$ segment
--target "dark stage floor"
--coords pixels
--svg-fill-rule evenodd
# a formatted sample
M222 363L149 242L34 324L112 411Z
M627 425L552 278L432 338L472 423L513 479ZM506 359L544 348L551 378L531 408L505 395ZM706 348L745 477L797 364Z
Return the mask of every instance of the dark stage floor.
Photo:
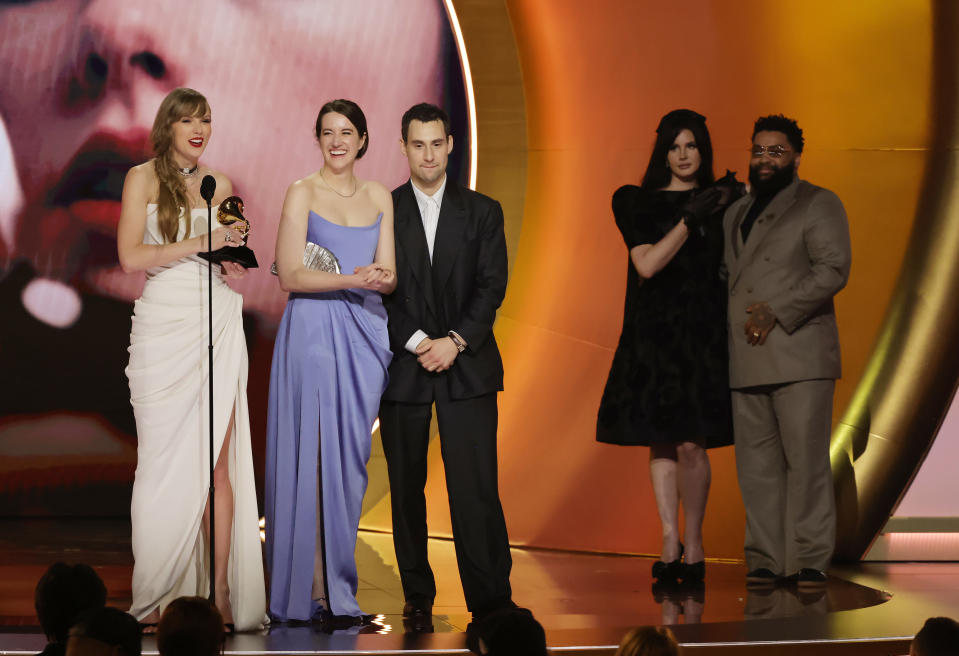
M544 626L554 654L611 654L626 629L641 624L669 624L689 653L837 654L907 654L908 640L929 615L959 616L959 564L864 564L835 568L825 591L819 594L800 594L795 588L779 587L761 593L744 589L745 567L738 563L708 563L704 588L653 590L648 558L515 549L512 581L515 601L531 609ZM259 633L235 636L227 642L227 653L246 654L425 653L448 654L465 652L464 630L470 619L459 584L452 544L442 540L431 541L430 549L438 584L433 634L404 635L401 614L403 600L389 535L363 532L357 550L360 580L359 602L366 612L381 613L375 625L357 633L326 634L310 627L274 626ZM0 520L0 655L38 653L43 644L33 611L33 588L46 567L57 560L90 563L107 582L110 604L125 609L130 603L129 522L117 520ZM147 653L156 651L150 638L144 644Z

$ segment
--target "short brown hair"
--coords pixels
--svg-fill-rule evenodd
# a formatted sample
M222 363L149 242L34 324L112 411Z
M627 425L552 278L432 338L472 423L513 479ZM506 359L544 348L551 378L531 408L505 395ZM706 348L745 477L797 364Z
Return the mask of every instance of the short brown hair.
M406 111L402 117L401 122L401 131L402 139L404 143L408 141L409 127L410 123L415 120L425 123L430 123L434 121L441 121L446 137L451 136L451 128L450 119L446 111L439 107L428 103L419 103Z
M69 634L68 641L87 639L97 641L107 646L115 648L120 656L141 656L141 629L136 619L128 613L113 607L104 606L97 608L90 609L81 614L71 628Z
M38 582L35 591L35 609L42 629L49 639L55 642L66 643L68 631L79 614L88 609L103 607L106 601L107 591L104 583L98 574L89 565L58 562L49 567Z
M217 656L221 651L225 637L222 616L216 607L208 599L201 597L181 597L172 601L163 612L157 628L157 647L161 656Z
M624 636L614 656L677 656L681 655L681 649L672 632L666 627L641 626L633 629Z
M913 639L911 652L919 656L950 656L959 653L959 623L949 617L931 617L926 620L923 626Z

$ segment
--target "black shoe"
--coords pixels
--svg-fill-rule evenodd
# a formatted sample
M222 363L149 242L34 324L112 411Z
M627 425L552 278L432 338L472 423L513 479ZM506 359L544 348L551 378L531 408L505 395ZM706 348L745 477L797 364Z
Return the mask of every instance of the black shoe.
M479 643L480 635L479 637L480 631L477 621L473 620L467 626L465 632L465 644L467 649L473 654L482 654Z
M509 609L518 609L518 605L509 598L505 598L496 599L481 606L472 611L472 623L480 623L489 616L496 612Z
M746 578L747 587L756 586L756 587L767 586L773 586L777 581L778 577L770 570L766 568L758 568L747 573Z
M403 618L402 622L403 626L403 632L407 634L435 633L435 628L433 621L432 616L413 616L415 617Z
M705 561L702 560L697 562L684 564L682 570L681 577L684 583L699 583L703 581L705 577Z
M424 616L428 617L432 617L432 602L426 599L414 597L406 600L403 610L403 617L406 618L420 617Z
M813 568L802 568L796 575L796 584L799 589L812 589L825 588L827 581L827 573Z
M467 649L475 654L482 654L479 644L480 636L489 630L490 623L495 624L505 616L515 613L528 615L532 618L532 613L529 609L520 607L509 598L499 598L477 608L472 613L472 621L467 625L465 633Z
M676 580L663 579L653 580L651 587L651 591L654 600L657 604L661 604L666 600L676 595L681 590L681 586Z
M313 626L325 633L330 633L341 630L350 629L354 627L365 627L371 625L376 616L367 614L358 616L342 615L333 615L328 611L314 618Z
M667 563L659 560L653 563L651 571L652 577L659 581L675 581L681 577L683 567L682 560L684 552L684 545L679 542L679 555L676 560Z
M688 600L700 603L704 603L705 597L705 584L703 580L684 580L680 585L680 597L683 602Z
M434 629L432 613L432 604L428 599L415 597L406 601L403 611L403 625L405 633L432 633Z

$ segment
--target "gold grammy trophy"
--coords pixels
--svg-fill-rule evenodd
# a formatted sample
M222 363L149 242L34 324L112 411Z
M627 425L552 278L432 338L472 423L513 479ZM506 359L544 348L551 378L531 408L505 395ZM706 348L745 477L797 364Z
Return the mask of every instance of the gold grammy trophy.
M239 264L247 268L258 268L258 264L253 251L246 245L250 230L250 223L243 215L244 204L241 198L237 196L232 196L223 200L219 205L216 218L219 224L227 226L240 233L242 237L242 245L234 247L225 246L215 251L210 256L205 252L198 253L199 257L218 264L224 261L231 261Z

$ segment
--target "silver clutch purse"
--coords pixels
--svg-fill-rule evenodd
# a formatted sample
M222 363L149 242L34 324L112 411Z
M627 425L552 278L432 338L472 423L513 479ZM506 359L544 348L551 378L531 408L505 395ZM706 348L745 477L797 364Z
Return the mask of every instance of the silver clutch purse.
M322 271L332 273L341 273L340 265L337 257L331 251L320 245L310 242L306 242L303 255L303 264L307 269L315 271ZM270 270L273 275L278 275L275 261L273 262Z

